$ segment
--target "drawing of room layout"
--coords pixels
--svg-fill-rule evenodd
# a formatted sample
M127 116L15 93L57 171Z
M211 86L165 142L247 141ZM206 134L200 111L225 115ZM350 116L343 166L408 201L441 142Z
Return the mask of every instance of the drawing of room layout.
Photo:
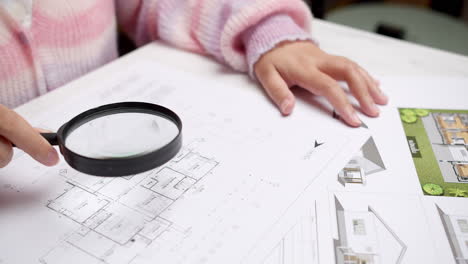
M432 113L426 117L422 117L423 123L429 138L431 142L432 148L437 160L445 182L460 183L468 183L468 114L464 113Z
M362 147L359 153L357 153L339 173L338 176L338 180L343 186L349 183L360 184L365 185L366 177L372 174L385 170L385 166L373 138L371 136Z
M336 213L338 234L338 239L334 239L334 244L336 264L372 264L401 263L407 249L408 248L392 229L379 215L373 208L369 206L367 211L359 211L349 210L345 209L335 195L334 200Z
M60 175L66 178L68 186L61 195L50 201L46 206L62 217L66 217L79 225L78 229L64 238L62 242L45 254L39 261L44 264L67 263L90 263L127 264L165 232L174 224L162 216L180 197L202 179L212 172L219 163L215 160L201 155L190 148L184 148L175 158L161 167L145 173L119 178L112 178L92 177L76 172L69 174L63 171Z
M272 251L271 251L263 262L263 264L303 264L301 263L315 264L319 264L319 257L317 235L317 221L316 202L314 202L314 206L298 219L297 223L284 235Z
M468 264L468 215L453 215L445 213L437 204L436 207L440 217L451 248L455 263L460 264Z

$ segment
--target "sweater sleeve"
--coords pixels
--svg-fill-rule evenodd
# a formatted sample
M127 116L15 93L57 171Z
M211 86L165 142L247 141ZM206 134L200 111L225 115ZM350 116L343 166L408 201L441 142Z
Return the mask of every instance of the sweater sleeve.
M174 46L199 53L211 55L221 62L226 64L239 71L252 71L252 66L262 54L272 48L280 41L288 39L305 39L310 30L311 14L305 3L301 0L116 0L117 15L121 28L134 40L137 45L142 45L156 39L160 39Z
M276 14L264 19L256 25L246 30L242 36L246 49L246 56L248 67L248 71L250 76L255 79L254 68L255 63L260 59L262 55L274 48L283 41L310 41L317 44L310 34L296 24L292 18L283 14Z

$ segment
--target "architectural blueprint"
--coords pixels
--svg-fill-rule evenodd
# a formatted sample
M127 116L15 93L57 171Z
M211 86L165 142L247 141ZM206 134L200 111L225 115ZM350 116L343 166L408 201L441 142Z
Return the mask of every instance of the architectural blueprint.
M399 110L408 143L423 191L427 195L439 195L461 197L468 197L468 160L468 110L424 109L411 109L405 108Z
M468 263L468 205L463 190L465 183L464 170L466 142L463 138L468 95L467 80L435 79L428 82L423 79L386 79L381 81L391 97L391 105L383 108L379 119L362 118L366 125L356 130L343 126L328 110L318 111L310 105L309 97L299 101L295 113L287 118L280 117L268 101L258 100L258 91L237 88L185 74L180 79L180 73L151 62L141 62L130 67L114 64L115 78L93 82L63 104L58 104L47 111L29 112L25 109L18 109L34 126L54 130L80 112L102 104L123 101L143 101L161 104L177 112L182 117L184 144L182 150L171 161L151 171L119 178L94 177L77 172L63 162L52 168L42 166L20 151L15 151L13 162L0 173L0 263L72 263L110 264L167 263L258 263L277 264L320 263L353 264ZM428 149L433 153L436 166L424 166L420 168L436 168L443 193L427 192L421 179L420 169L414 161L418 154L426 156ZM405 124L419 124L428 139L428 144L412 139ZM70 90L81 84L77 82L70 84ZM255 106L255 112L244 106Z
M219 162L192 151L190 144L178 154L172 161L158 169L147 173L120 178L104 178L92 177L67 169L62 169L61 176L65 178L69 186L65 188L63 193L58 196L47 204L48 208L76 222L81 227L73 233L39 259L41 263L60 263L70 254L94 263L96 258L105 263L128 263L138 255L139 251L148 246L164 232L171 228L172 222L163 218L163 212L167 211L184 193L216 168Z
M0 263L40 263L44 264L67 263L105 263L109 264L164 263L238 263L244 260L262 241L274 225L324 170L337 171L345 165L334 160L341 155L348 161L370 136L365 129L350 129L331 117L331 112L317 112L306 102L299 101L294 116L282 118L271 103L263 98L259 100L260 93L198 78L188 74L165 68L156 63L144 61L130 66L118 62L109 66L115 78L99 78L99 72L86 77L87 85L73 96L74 86L81 86L80 82L71 83L69 100L43 111L29 112L23 109L18 109L34 126L55 130L78 113L103 104L122 101L142 101L161 104L177 112L183 122L184 146L175 158L158 168L140 174L117 178L105 178L86 175L73 170L63 160L57 167L47 168L38 164L21 151L15 151L13 162L0 172ZM300 255L307 259L318 261L318 250L311 254L308 249L318 248L313 236L297 237L306 229L316 233L315 212L312 208L282 245L308 243L303 248L281 253L286 257Z
M288 258L287 242L305 214L314 208L315 213L316 232L307 231L303 236L312 235L318 251L318 257L313 263L377 264L384 263L444 263L455 264L468 263L468 203L465 198L463 173L466 147L464 116L468 107L468 79L445 79L389 78L381 81L391 99L391 105L382 108L381 116L376 119L362 117L370 134L356 154L347 159L343 156L333 161L337 167L340 160L342 169L339 173L332 170L324 170L321 174L271 230L269 234L251 254L252 263L312 263L306 257L292 259ZM425 183L421 178L421 172L432 176L426 179L439 179L443 192L429 194L424 188ZM419 154L432 157L434 164L417 164ZM420 144L421 135L428 139L426 143ZM418 126L424 134L418 134L413 126ZM442 94L440 86L445 88ZM416 135L416 140L409 138Z

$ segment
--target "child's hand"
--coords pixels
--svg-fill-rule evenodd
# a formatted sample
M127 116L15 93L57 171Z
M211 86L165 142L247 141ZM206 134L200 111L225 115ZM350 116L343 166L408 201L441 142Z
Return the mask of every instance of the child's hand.
M11 161L13 153L12 144L13 143L44 165L51 166L56 164L59 159L56 151L45 139L20 116L13 111L1 105L0 106L0 168L4 167Z
M290 87L297 85L316 95L324 96L333 106L339 115L351 126L359 126L361 122L342 88L336 80L346 81L352 94L359 102L363 112L368 115L374 117L379 116L379 110L375 104L385 105L388 99L379 88L379 84L365 70L355 63L346 58L327 54L310 42L285 42L261 57L254 67L255 74L269 95L285 116L292 112L295 100Z

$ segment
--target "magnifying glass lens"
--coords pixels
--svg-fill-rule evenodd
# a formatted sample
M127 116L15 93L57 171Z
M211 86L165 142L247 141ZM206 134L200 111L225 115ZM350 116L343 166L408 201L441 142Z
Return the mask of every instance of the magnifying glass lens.
M132 112L127 113L116 113L99 117L88 121L75 128L65 139L65 146L72 151L82 156L94 159L128 158L141 156L156 151L169 144L179 133L179 129L173 121L161 116L155 114Z
M122 102L102 106L88 110L76 116L60 127L57 133L40 133L51 145L58 145L65 160L71 167L83 173L98 176L115 177L132 175L153 169L169 161L178 153L182 146L182 122L178 115L171 110L159 105L141 102Z

